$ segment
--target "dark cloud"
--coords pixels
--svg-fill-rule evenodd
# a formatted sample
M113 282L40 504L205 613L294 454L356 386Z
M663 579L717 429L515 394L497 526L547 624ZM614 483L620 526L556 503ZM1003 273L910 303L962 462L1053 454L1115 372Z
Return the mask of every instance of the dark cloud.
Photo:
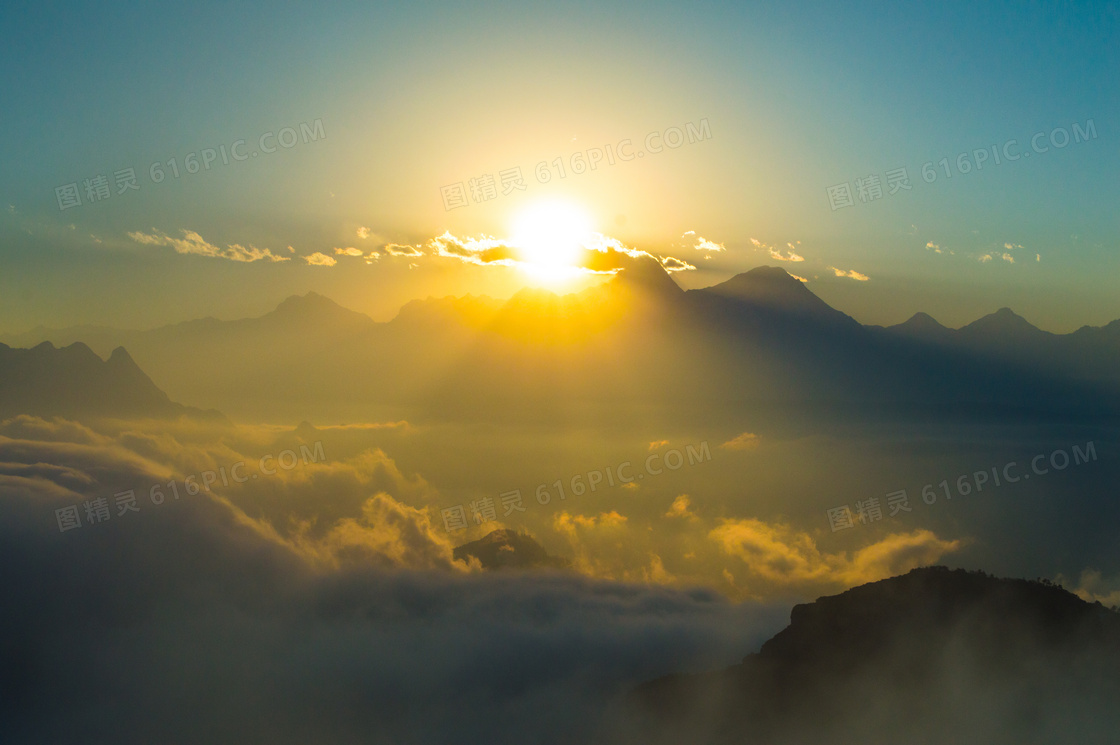
M204 493L154 506L140 499L142 511L60 534L53 510L164 479L172 466L139 456L113 438L73 429L86 443L57 442L58 433L74 424L19 421L2 431L48 429L57 441L0 438L0 563L11 568L0 580L6 611L0 617L0 740L6 743L272 742L572 742L587 739L602 724L612 701L632 683L684 666L720 666L749 652L784 622L785 612L754 605L734 605L712 592L593 581L573 574L487 575L447 569L416 571L433 553L387 562L389 542L406 551L425 545L415 511L376 489L363 504L365 528L384 531L380 555L358 552L341 564L326 566L227 499ZM279 498L300 483L327 503L379 468L381 487L424 489L415 479L402 487L383 456L373 453L373 471L349 462L276 481ZM367 553L378 546L358 540ZM172 447L167 439L149 446Z

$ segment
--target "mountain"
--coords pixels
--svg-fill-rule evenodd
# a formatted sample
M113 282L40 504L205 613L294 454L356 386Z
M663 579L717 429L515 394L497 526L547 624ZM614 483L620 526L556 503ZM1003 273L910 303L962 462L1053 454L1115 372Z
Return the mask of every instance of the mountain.
M262 317L225 321L208 318L145 331L114 331L92 326L3 337L10 343L83 341L102 355L122 344L173 399L222 410L238 418L259 421L514 421L602 427L680 425L698 421L734 429L748 417L760 427L798 427L805 422L964 419L983 422L1031 419L1099 421L1120 412L1120 324L1063 335L1046 334L1005 309L960 330L947 329L923 314L893 328L866 327L817 298L806 286L779 267L759 267L709 288L683 291L655 261L638 262L600 285L567 296L529 288L504 301L481 297L431 298L407 303L393 320L382 324L313 293L288 298Z
M1071 334L1055 334L1041 330L1006 306L959 329L947 329L920 312L904 323L885 328L885 333L970 353L991 360L996 360L1083 382L1116 384L1120 377L1120 321L1115 321L1102 328L1086 326Z
M648 742L1019 743L1109 742L1120 723L1120 613L1086 602L1053 584L994 578L981 573L932 566L794 607L789 626L738 665L718 673L667 676L638 687L630 699L636 715L655 719Z
M1027 320L1013 312L1010 308L1005 307L959 329L959 336L964 339L981 343L1001 343L1010 341L1024 343L1036 343L1044 339L1055 336L1032 325Z
M922 312L918 312L902 324L889 327L892 332L914 339L923 340L939 343L944 343L954 338L954 331L942 325L931 316Z
M684 295L684 292L657 261L644 257L633 262L623 271L618 274L604 289L611 293L629 295L631 299L638 299L650 302L670 302Z
M469 558L476 558L485 570L548 568L564 569L570 564L564 559L549 555L541 545L527 534L507 529L499 529L491 532L482 538L456 547L453 551L454 560L465 561Z
M835 323L855 323L853 319L832 308L810 291L805 284L779 267L762 266L737 275L722 283L707 288L688 291L695 296L715 296L732 300L744 309L767 313L775 317L784 315Z
M137 365L123 347L114 348L107 360L103 360L86 345L78 342L60 349L46 341L30 349L17 349L0 343L0 419L23 414L46 417L61 416L70 418L95 417L129 418L140 417L167 418L183 416L206 418L221 417L215 412L204 412L172 402Z

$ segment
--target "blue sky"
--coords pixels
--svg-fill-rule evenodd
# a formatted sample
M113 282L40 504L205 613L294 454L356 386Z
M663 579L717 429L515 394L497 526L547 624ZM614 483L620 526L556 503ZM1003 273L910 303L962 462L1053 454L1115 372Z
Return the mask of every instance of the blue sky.
M144 327L204 315L259 314L290 293L317 290L382 319L409 299L434 294L512 294L526 278L510 267L480 267L432 256L312 265L303 257L356 246L367 254L389 243L419 245L447 230L457 236L504 235L516 211L558 196L584 206L601 232L652 252L682 258L698 268L676 275L684 286L703 286L772 260L768 247L793 246L804 261L783 263L823 298L864 322L891 324L921 309L954 326L1008 304L1040 326L1063 331L1120 317L1112 281L1117 265L1117 11L1116 4L697 4L417 4L406 7L214 4L176 6L7 3L1 11L0 123L7 134L0 146L0 329L87 321ZM636 161L561 179L464 208L445 210L440 187L517 165L531 175L534 164L705 119L712 138ZM244 139L250 155L262 134L320 121L326 137L187 174L184 156ZM216 246L257 246L290 261L237 262L135 241L130 232L178 237L189 229ZM128 168L136 171L139 189L60 211L55 187ZM826 189L867 177L906 167L912 189L833 210ZM1012 141L1019 160L975 168L975 154ZM706 259L681 241L687 230L727 247ZM1074 125L1096 136L1038 153L1028 144L1075 134ZM182 174L153 184L149 166L173 159ZM931 184L921 180L925 162L939 175Z

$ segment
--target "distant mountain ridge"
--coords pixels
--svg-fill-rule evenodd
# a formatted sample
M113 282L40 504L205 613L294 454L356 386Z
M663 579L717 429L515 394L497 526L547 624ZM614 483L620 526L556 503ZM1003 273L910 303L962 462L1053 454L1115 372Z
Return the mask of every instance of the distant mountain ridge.
M1022 365L1031 365L1040 369L1086 381L1116 381L1120 376L1120 320L1111 322L1103 327L1084 326L1070 334L1055 334L1038 328L1009 308L1005 307L957 329L944 327L927 314L917 313L905 322L881 329L887 333L937 345L985 354Z
M517 304L527 296L556 295L548 291L526 288L507 300L472 295L411 300L388 322L378 322L363 313L350 310L314 291L285 298L271 311L261 316L226 321L208 317L141 330L88 324L59 328L37 326L27 331L0 334L0 341L12 347L31 347L46 340L63 347L78 341L107 353L120 344L104 349L112 340L159 332L171 334L233 326L266 326L273 320L325 321L367 328L411 320L431 308L442 307L441 315L481 311L495 312L511 303ZM811 316L850 317L831 307L781 267L761 266L709 287L685 291L680 289L668 274L658 268L643 266L636 275L620 274L615 280L626 286L642 288L647 294L713 296L731 299L759 309ZM1056 334L1039 329L1005 306L958 329L943 326L927 313L917 312L905 322L885 327L871 325L864 327L914 336L939 334L943 332L975 339L986 339L992 334L1010 334L1038 339L1083 336L1102 334L1120 341L1120 318L1102 327L1085 326L1069 334Z
M569 296L527 289L502 302L485 297L433 298L409 302L391 322L377 322L315 293L290 297L262 317L227 321L202 319L145 331L117 331L88 326L3 337L10 343L31 345L45 338L59 345L81 340L100 354L124 345L142 368L175 398L248 418L367 420L390 418L587 418L608 423L638 411L673 422L704 415L711 421L740 421L745 413L782 422L807 417L1016 417L1101 418L1120 411L1120 322L1063 335L1047 334L1005 309L958 330L947 329L923 313L890 328L864 326L828 305L780 267L759 267L709 288L684 291L654 262L640 262L603 284Z

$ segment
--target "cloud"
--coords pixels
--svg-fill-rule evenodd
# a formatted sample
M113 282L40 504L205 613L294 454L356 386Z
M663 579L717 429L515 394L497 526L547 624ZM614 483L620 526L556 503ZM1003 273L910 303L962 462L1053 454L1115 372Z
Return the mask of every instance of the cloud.
M554 525L562 532L573 532L578 528L612 528L621 526L627 522L627 518L616 511L602 513L598 516L587 516L562 512L554 519Z
M435 530L427 508L418 509L402 504L382 491L364 502L360 518L346 517L334 524L322 539L306 541L307 529L293 541L304 554L316 558L320 564L338 566L348 564L380 566L385 568L446 569L453 567L452 548L445 533ZM303 528L310 528L310 523L304 523Z
M667 440L657 440L655 441L651 441L648 446L648 450L651 451L656 450L669 445L671 443Z
M368 450L341 460L327 460L308 444L306 450L291 442L273 450L291 449L296 467L285 469L275 452L273 474L255 473L252 465L260 462L261 453L240 451L226 444L231 434L223 432L218 444L188 445L162 428L157 434L132 427L111 438L67 420L48 421L32 417L19 417L0 423L0 478L15 464L67 463L72 472L86 474L86 483L113 484L120 489L131 488L146 498L152 486L177 478L182 491L184 474L196 474L195 482L202 483L201 472L223 469L233 475L233 464L242 462L243 483L223 476L220 490L215 486L211 499L231 512L236 520L315 563L332 566L362 560L366 565L452 569L451 546L445 532L435 530L427 507L409 507L406 503L434 503L439 498L421 477L406 477L381 450ZM115 477L114 472L134 474L128 479ZM398 423L376 427L400 428Z
M490 264L513 265L516 261L516 249L505 241L485 236L478 238L462 238L455 236L448 231L441 235L428 241L426 246L433 255L449 258L454 258L469 263L480 265Z
M745 432L720 445L719 447L726 450L739 451L756 450L759 444L759 436L750 432Z
M757 248L766 250L771 258L778 261L795 263L804 261L804 258L796 252L796 248L792 242L787 242L788 251L784 252L781 250L762 242L754 238L750 238L751 243Z
M494 265L512 267L524 264L523 251L510 241L489 236L469 237L457 236L448 231L419 245L388 243L379 250L370 252L366 257L367 264L379 260L382 255L410 257L430 256L453 259L480 266ZM697 268L687 261L674 256L661 256L646 250L632 248L609 236L594 233L584 238L573 263L573 269L593 274L612 274L632 266L634 262L649 259L657 262L667 272L691 271ZM725 250L722 245L700 238L696 249L709 252ZM345 248L347 255L359 255Z
M834 267L829 267L837 277L846 277L858 281L868 281L870 277L855 270L844 270Z
M562 511L553 518L552 528L569 542L573 556L572 568L586 576L607 579L623 579L627 581L650 581L646 565L635 563L633 554L645 551L631 540L632 532L629 528L629 518L615 510L596 515L582 515ZM625 562L619 549L625 546L626 557Z
M805 278L798 275L792 274L790 274L790 276L799 281L803 283L809 283L809 280Z
M356 235L361 239L366 239L370 238L371 232L369 228L364 226L357 228Z
M804 261L804 258L796 253L791 248L785 256L782 252L771 247L768 249L770 257L776 260L786 262L800 262Z
M701 236L697 235L695 231L690 231L685 232L682 236L684 238L695 237L695 245L692 247L697 250L709 252L720 252L725 250L724 244L711 241Z
M668 272L673 273L673 272L682 271L695 270L696 267L673 257L663 257L660 261L661 266Z
M389 243L384 246L383 250L391 256L397 256L416 257L424 254L418 247L404 244Z
M986 263L992 261L992 257L990 254L981 255L978 259L982 263Z
M153 229L154 233L130 232L126 234L135 241L144 245L171 246L179 254L191 254L248 263L263 260L277 262L290 260L289 258L273 254L270 249L261 249L254 246L245 247L238 244L231 244L224 248L210 244L195 231L182 229L183 238L174 238Z
M674 518L692 519L693 520L698 519L696 515L690 509L691 502L690 497L686 494L682 494L675 498L669 510L665 513L665 517Z
M364 255L364 252L360 249L352 247L340 248L337 247L333 249L336 255L344 255L354 257L360 257Z
M644 555L641 584L595 581L575 574L485 574L446 568L414 569L441 555L426 550L421 511L381 492L367 496L353 522L334 521L317 546L333 546L338 564L324 564L277 534L236 507L233 496L202 493L153 507L139 492L141 511L61 534L54 525L53 509L140 485L163 482L179 461L250 454L223 451L219 445L185 446L163 432L132 431L166 462L140 457L120 437L100 434L71 423L24 419L0 427L0 563L15 570L0 574L5 611L0 617L0 741L139 742L171 730L181 742L241 742L264 738L277 745L322 741L415 742L591 741L619 695L641 681L689 666L718 667L756 647L786 623L788 608L733 603L709 590L678 591L661 585L674 581L656 552ZM363 471L360 464L330 462L290 471L277 482L299 491L306 506L338 502L324 475ZM607 533L618 519L609 513L581 521ZM39 432L52 440L15 439Z
M932 241L928 241L926 245L927 250L931 250L935 253L940 254L944 254L955 255L954 251L946 249L942 249L939 244L937 244Z
M303 257L307 264L313 266L324 266L328 267L337 265L337 260L334 258L321 252L317 252Z
M1076 586L1071 591L1087 602L1098 602L1108 607L1120 606L1120 576L1114 577L1110 580L1105 580L1099 570L1087 569L1082 571L1079 580L1075 583L1068 580L1061 575L1057 576L1057 583L1067 586Z
M656 260L665 270L670 272L696 269L686 262L674 257L660 257L643 250L630 248L618 240L601 234L592 234L584 240L574 266L586 272L604 274L616 272L634 265L635 260ZM451 258L478 265L516 266L522 263L519 249L510 242L484 235L478 238L460 237L447 232L429 241L424 245L430 255Z
M725 519L708 534L724 553L742 560L741 570L749 577L784 585L825 583L849 587L903 573L917 567L936 563L945 554L958 550L962 545L962 541L943 541L927 530L917 530L910 533L890 535L857 551L851 558L844 552L833 554L822 552L808 533L799 531L783 523L768 523L755 519Z

